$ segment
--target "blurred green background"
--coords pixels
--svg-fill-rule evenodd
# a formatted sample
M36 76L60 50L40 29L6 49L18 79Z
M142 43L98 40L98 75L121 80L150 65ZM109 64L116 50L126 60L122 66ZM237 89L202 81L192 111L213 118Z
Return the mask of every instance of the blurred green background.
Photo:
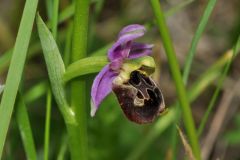
M165 115L157 119L153 124L145 125L137 125L127 120L121 110L115 96L111 94L103 103L94 118L90 118L90 105L88 110L89 160L114 160L131 159L150 160L173 159L172 138L171 134L175 124L170 124L161 132L158 124ZM92 0L90 10L88 55L114 41L122 27L134 23L144 24L147 28L147 34L140 41L154 44L153 56L158 66L157 72L153 76L161 88L165 98L166 107L170 106L176 102L176 91L170 73L167 61L149 1L145 0ZM200 140L202 151L209 152L206 159L222 159L231 160L240 159L240 114L239 110L240 82L240 58L238 55L234 60L215 107L211 114ZM204 72L232 47L240 30L240 0L219 0L213 12L203 36L201 38L193 64L188 85L191 86L199 77ZM21 89L28 107L31 125L39 159L43 159L43 151L45 116L46 90L48 83L48 77L38 36L36 26L34 26L27 60L24 72L24 77ZM167 16L167 20L179 62L182 68L192 38L208 0L191 1L184 7ZM8 67L9 51L13 47L18 29L25 1L21 0L0 0L0 82L4 85ZM57 159L59 152L65 153L65 159L69 159L69 153L67 149L67 137L64 122L55 103L53 103L51 118L50 147L50 159ZM25 159L25 155L16 121L15 114L13 114L5 146L3 159L12 160L19 159ZM200 95L191 105L195 121L198 126L205 111L216 86L215 80ZM70 16L58 25L58 46L62 52L67 51L66 42L68 35L68 30L73 18ZM51 1L39 1L38 10L45 21L51 20L51 14L48 7L51 5ZM182 0L161 0L162 6L165 12L169 11L185 1ZM60 13L66 11L70 6L72 2L68 0L61 0L59 9ZM184 149L179 139L177 154L177 159L183 159ZM89 95L90 103L90 89L95 74L87 75L88 83L88 88L85 92ZM208 145L209 139L213 141L212 145Z

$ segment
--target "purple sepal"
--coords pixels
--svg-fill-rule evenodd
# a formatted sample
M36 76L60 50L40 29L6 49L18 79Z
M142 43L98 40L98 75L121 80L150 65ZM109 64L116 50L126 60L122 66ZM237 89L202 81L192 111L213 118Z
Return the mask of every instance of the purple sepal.
M91 103L91 116L94 116L100 104L105 97L111 92L112 88L112 83L113 79L117 76L114 72L110 70L109 65L106 65L96 77L93 83L91 93L91 98L92 96Z
M134 24L136 25L130 25L126 27L125 26L119 34L118 40L113 44L112 48L109 49L108 53L108 57L110 61L112 61L116 59L123 58L123 59L128 57L132 45L132 41L135 39L140 37L144 35L145 31L145 29L143 26Z
M133 59L141 57L150 55L152 53L152 49L154 45L150 44L145 44L141 43L133 42L131 48L128 58L131 59Z

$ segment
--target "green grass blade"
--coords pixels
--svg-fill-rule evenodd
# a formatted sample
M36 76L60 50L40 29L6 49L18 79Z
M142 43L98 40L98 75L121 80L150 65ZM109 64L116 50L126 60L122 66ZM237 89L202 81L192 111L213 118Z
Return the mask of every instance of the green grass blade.
M19 93L18 100L16 107L16 117L18 126L20 131L21 137L23 144L27 159L30 160L36 160L37 158L36 154L36 150L35 146L32 132L28 115L27 110L27 108L20 94Z
M233 49L227 52L227 54L231 56L231 58L226 64L217 84L217 87L214 92L209 104L207 108L207 111L205 112L200 124L199 128L198 129L198 136L200 136L203 131L203 130L205 126L209 116L214 106L220 92L221 88L223 85L224 81L227 76L227 74L229 70L234 57L237 55L240 43L240 35L236 44L233 48Z
M59 51L55 41L51 33L46 26L39 15L37 17L37 23L39 34L40 39L43 50L44 57L46 62L48 72L54 97L57 103L66 123L75 123L75 118L73 113L67 102L63 84L62 77L65 71L64 63L63 62Z
M10 66L7 77L5 88L3 94L1 103L0 108L0 115L1 119L0 124L1 131L0 132L0 158L1 160L4 145L12 113L18 89L20 82L27 53L27 51L32 31L32 29L36 12L38 0L27 0L25 4L24 10L16 40L11 61Z
M194 56L196 52L196 48L199 41L205 29L209 18L212 12L217 1L218 0L209 0L209 1L205 10L204 11L203 16L201 18L200 22L192 40L190 49L187 56L184 68L183 79L183 80L186 85L188 77L190 72L191 66Z
M67 68L63 78L64 82L66 82L70 80L79 76L84 75L91 73L99 72L105 65L109 63L107 57L105 56L92 56L94 57L89 57L81 59L73 63Z
M52 101L51 103L52 99L51 90L49 89L47 93L46 108L46 114L45 125L44 140L44 160L48 160L49 150L49 144L50 132L50 128L51 112L51 105Z
M168 29L166 24L164 15L161 9L161 8L160 4L158 0L151 0L152 7L156 18L160 33L161 33L161 37L163 41L163 45L166 51L166 55L167 55L170 68L175 83L176 89L178 96L180 105L182 108L183 118L185 126L187 131L188 137L192 147L195 156L198 160L201 159L200 152L200 148L198 142L198 138L196 132L195 126L187 96L182 79L179 66L177 60L173 45L170 37Z

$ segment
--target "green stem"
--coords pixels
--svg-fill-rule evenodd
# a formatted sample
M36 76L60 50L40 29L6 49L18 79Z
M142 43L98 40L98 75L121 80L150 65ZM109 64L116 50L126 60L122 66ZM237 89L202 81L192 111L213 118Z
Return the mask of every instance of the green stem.
M166 23L165 18L158 0L151 0L152 7L155 14L160 33L163 41L163 46L164 46L169 63L173 78L175 83L176 89L178 95L180 106L182 107L183 117L184 122L190 142L195 156L198 160L202 159L201 158L199 145L193 118L192 115L190 107L182 79L179 67L174 49Z
M76 159L80 159L84 160L88 159L88 148L87 125L87 120L86 122L87 115L86 108L87 104L86 99L86 82L83 78L79 78L71 81L71 105L76 116L77 124L75 125L68 125L69 134L70 142L70 148L71 158L75 160ZM82 58L86 57L87 49L88 26L89 4L89 0L75 0L75 13L73 26L73 30L72 53L72 63Z
M44 142L44 160L48 160L49 142L50 132L50 127L51 111L51 104L52 98L51 91L49 88L47 94L46 109L46 114L45 127Z
M91 73L99 72L103 67L109 63L107 57L105 56L91 56L93 57L89 57L81 59L73 63L67 67L66 72L65 72L63 77L63 81L66 82L70 80L79 76L84 75Z

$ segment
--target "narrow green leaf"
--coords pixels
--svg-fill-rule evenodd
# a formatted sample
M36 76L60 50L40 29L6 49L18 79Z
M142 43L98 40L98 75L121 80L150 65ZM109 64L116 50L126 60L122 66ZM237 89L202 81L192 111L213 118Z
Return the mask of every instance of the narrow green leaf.
M22 74L25 62L28 47L32 31L32 29L36 12L38 0L27 0L24 8L23 15L21 20L19 29L15 44L11 61L10 66L7 77L5 88L3 94L1 103L0 108L0 118L1 116L0 126L1 130L0 135L0 158L1 160L4 145L9 125L14 105L18 89Z
M75 123L75 119L73 111L72 111L67 102L64 89L62 78L65 71L64 63L63 62L59 51L55 41L51 33L46 26L39 15L37 17L37 23L39 34L40 39L43 50L44 57L46 62L48 72L54 97L64 118L66 123Z
M21 137L23 144L27 159L30 160L36 160L37 158L36 154L36 150L34 142L33 136L29 119L27 111L27 108L25 104L23 99L19 93L17 106L16 110L16 115L18 126L20 131Z

